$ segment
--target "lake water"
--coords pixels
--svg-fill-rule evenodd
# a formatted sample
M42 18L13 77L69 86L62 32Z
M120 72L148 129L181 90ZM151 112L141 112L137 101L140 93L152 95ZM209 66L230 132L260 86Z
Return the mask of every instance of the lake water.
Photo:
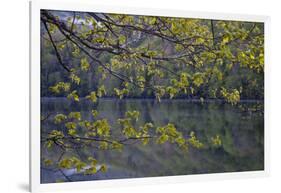
M117 99L101 99L95 105L83 100L78 104L74 103L62 98L43 98L41 101L41 111L43 116L49 113L67 113L71 111L81 111L83 118L91 120L91 109L96 108L99 113L99 118L107 118L113 128L116 127L116 119L124 117L125 111L132 110L137 110L141 113L139 124L146 122L151 122L158 127L168 123L172 123L181 131L186 135L192 131L194 131L199 140L206 144L210 143L210 138L218 134L221 138L223 145L219 148L215 148L209 147L201 150L190 148L188 152L184 152L173 145L167 143L162 145L151 143L145 146L138 144L127 145L122 152L110 150L105 151L95 150L91 150L79 151L80 155L86 157L90 154L97 158L102 163L106 163L109 167L107 172L89 176L72 173L72 171L68 171L69 177L72 181L127 178L180 175L213 173L264 170L264 128L263 103L259 102L247 102L234 106L220 102L208 102L202 103L183 100L162 100L160 104L154 100L128 99L119 100ZM55 182L60 180L65 181L64 177L58 172L51 170L41 169L41 183L48 183ZM42 158L47 156L54 157L59 156L59 151L47 151L42 145ZM50 121L46 121L40 126L45 129L59 129ZM255 110L257 106L262 107L261 111Z

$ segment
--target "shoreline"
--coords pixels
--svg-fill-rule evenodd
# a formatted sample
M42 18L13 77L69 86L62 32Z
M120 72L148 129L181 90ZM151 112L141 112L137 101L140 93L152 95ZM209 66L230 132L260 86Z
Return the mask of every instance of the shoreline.
M161 98L161 102L168 102L177 101L188 102L192 103L192 102L197 103L228 103L223 99L204 99L204 101L203 102L199 99L191 99L177 98L171 99L167 98L163 98L162 100ZM154 98L126 98L121 99L114 97L103 97L98 99L98 100L102 100L104 101L109 100L114 101L112 100L121 101L140 101L142 100L159 102ZM237 103L264 103L264 99L242 99ZM45 100L69 100L65 97L42 97L40 98L41 102ZM84 97L83 97L78 98L82 101L86 101L87 99Z

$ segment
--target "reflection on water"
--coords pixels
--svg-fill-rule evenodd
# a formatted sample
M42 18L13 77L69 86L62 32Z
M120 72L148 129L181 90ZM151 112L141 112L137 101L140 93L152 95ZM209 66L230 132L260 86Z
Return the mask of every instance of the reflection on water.
M146 122L151 122L158 126L164 125L168 123L174 123L177 128L185 134L194 131L200 140L205 144L210 143L210 138L218 134L222 137L222 147L218 148L208 148L200 150L190 148L187 153L169 144L160 145L151 143L145 146L138 144L127 145L122 152L110 150L104 151L95 150L79 151L80 156L86 157L90 154L109 166L107 173L99 173L95 175L87 176L66 170L73 181L124 178L181 175L244 171L263 170L264 166L264 120L263 115L258 111L245 111L245 107L250 108L258 104L254 102L243 104L244 109L217 102L210 102L202 104L197 102L188 102L184 100L163 100L160 104L154 100L126 99L128 100L108 99L100 99L98 103L94 105L83 100L78 104L69 101L65 99L51 98L41 100L41 110L43 116L52 113L67 113L71 111L81 111L83 118L91 120L91 109L96 108L99 112L99 118L107 118L111 125L116 128L116 120L124 116L125 112L129 110L137 110L141 112L141 116L139 122L140 125ZM41 169L41 182L46 183L55 182L63 178L60 173L51 170ZM50 121L46 121L41 125L42 130L53 129L59 129ZM49 152L42 148L42 157L49 156L56 157L59 151L55 151Z

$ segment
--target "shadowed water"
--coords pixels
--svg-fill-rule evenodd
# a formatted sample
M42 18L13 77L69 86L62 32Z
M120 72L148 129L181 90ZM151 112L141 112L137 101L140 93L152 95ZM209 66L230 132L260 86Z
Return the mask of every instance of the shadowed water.
M72 170L65 171L72 181L109 179L162 176L197 174L228 172L263 170L264 166L264 127L263 106L261 110L249 110L263 105L260 102L250 101L234 106L220 102L214 102L210 101L204 103L181 100L162 100L161 104L154 100L132 99L126 99L122 100L114 99L101 99L95 105L83 100L79 103L71 102L63 98L43 98L41 101L41 111L43 116L49 114L64 113L66 114L72 111L81 111L83 118L92 120L91 111L94 107L98 110L99 114L98 118L107 118L112 128L118 129L116 119L124 117L127 110L135 110L140 111L141 115L138 124L141 125L146 122L151 122L156 126L162 126L168 123L173 123L179 131L186 135L194 131L199 140L206 144L210 144L211 138L216 135L220 135L223 145L219 148L209 147L201 150L190 148L187 153L168 143L162 145L150 143L145 146L138 144L127 145L122 152L110 150L105 151L97 150L80 151L80 155L86 157L90 154L97 158L100 162L108 164L108 171L105 173L100 173L93 175L87 175L77 174ZM41 183L49 183L59 181L66 181L65 177L60 173L45 169L41 169ZM50 156L55 157L59 156L59 151L47 151L42 147L42 157ZM59 129L50 121L44 121L41 126L44 130L53 129Z

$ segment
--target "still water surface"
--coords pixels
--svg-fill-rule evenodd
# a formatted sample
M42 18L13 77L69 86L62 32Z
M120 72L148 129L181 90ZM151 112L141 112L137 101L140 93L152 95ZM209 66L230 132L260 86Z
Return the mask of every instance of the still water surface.
M92 120L91 111L94 107L98 110L99 114L98 118L107 118L110 124L113 128L117 127L116 119L124 117L127 110L138 110L141 114L139 121L140 125L146 122L152 122L155 126L160 126L172 123L181 131L185 134L194 131L198 138L204 143L210 143L210 138L218 134L222 140L222 147L218 148L208 148L200 150L190 148L188 153L184 152L172 145L168 144L160 145L151 143L145 146L139 144L127 145L122 152L118 152L110 150L106 151L98 151L94 150L89 153L95 157L102 163L108 164L108 172L89 176L78 174L71 170L64 171L72 181L126 178L181 175L244 171L263 170L264 166L264 121L263 114L259 111L246 111L245 108L250 108L263 104L259 102L249 102L241 103L244 109L219 102L205 102L204 104L182 100L163 100L160 104L154 100L142 99L101 99L94 105L86 101L82 101L78 104L74 103L62 98L43 98L41 101L41 109L42 115L61 113L67 114L71 111L81 111L83 118ZM50 183L66 179L60 172L56 172L51 170L41 169L41 183ZM45 150L42 144L42 157L56 157L59 152L50 152ZM50 121L46 121L40 126L45 129L59 129ZM88 157L89 151L85 152L81 151L80 156Z

